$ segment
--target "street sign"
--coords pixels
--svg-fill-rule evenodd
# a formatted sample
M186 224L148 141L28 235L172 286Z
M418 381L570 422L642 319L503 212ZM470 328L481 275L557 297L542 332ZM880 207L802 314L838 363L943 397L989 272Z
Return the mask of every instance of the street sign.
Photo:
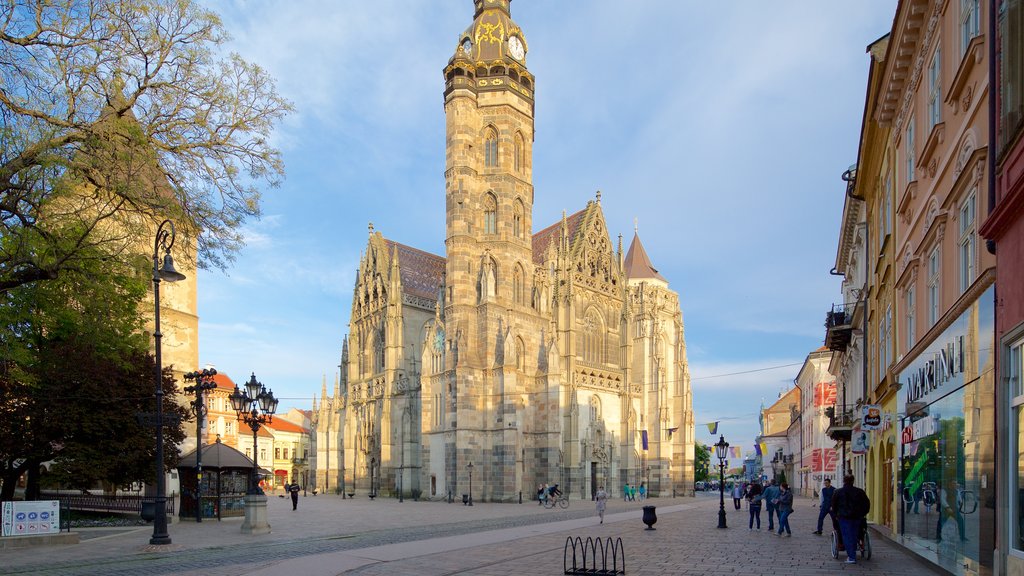
M157 413L146 413L140 412L135 414L138 423L142 426L153 427L157 426ZM173 413L166 413L162 415L163 425L167 426L171 426L179 424L181 420L180 415Z

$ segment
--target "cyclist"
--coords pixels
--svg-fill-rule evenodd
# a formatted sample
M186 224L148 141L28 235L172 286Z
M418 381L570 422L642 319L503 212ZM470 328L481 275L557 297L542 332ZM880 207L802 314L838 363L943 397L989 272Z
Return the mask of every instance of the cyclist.
M834 493L832 501L832 508L838 519L844 547L847 554L846 564L855 564L861 530L865 529L866 516L870 509L870 501L865 492L854 485L854 476L848 475L843 478L843 486Z
M559 484L555 483L548 489L548 496L551 501L554 502L557 500L557 497L562 495L562 493L559 489Z

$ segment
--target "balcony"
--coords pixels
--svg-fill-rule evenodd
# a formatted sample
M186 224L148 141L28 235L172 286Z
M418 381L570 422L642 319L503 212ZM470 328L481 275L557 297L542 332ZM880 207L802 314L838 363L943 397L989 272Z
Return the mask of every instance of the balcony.
M291 462L293 466L302 466L306 464L307 460L307 458L293 458L292 457Z
M850 344L853 330L852 324L855 307L855 303L851 304L833 305L832 310L827 313L825 325L826 331L825 346L831 350L840 352L844 352Z
M832 406L825 409L825 414L829 419L829 423L826 429L826 435L834 441L850 441L852 438L852 432L855 424L854 419L855 410L852 407Z

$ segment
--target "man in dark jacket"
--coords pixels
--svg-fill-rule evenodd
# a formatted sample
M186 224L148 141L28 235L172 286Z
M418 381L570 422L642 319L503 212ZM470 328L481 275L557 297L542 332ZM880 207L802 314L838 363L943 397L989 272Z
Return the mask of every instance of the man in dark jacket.
M854 477L848 475L843 478L843 487L836 491L833 496L831 508L837 516L844 546L848 557L845 563L850 564L856 563L857 547L859 535L865 521L866 516L870 509L870 501L863 489L854 486Z
M294 479L291 484L287 486L287 490L289 491L293 507L293 511L297 509L298 498L299 494L300 488L299 484Z
M817 524L817 528L814 534L821 535L822 531L824 518L827 516L832 516L833 525L835 522L835 515L831 508L832 502L832 498L836 490L831 484L831 480L826 478L820 494L819 513Z

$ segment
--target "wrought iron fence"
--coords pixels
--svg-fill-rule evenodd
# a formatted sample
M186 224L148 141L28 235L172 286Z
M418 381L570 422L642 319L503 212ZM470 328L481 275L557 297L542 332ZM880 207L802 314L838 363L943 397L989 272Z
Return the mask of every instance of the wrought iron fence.
M114 513L142 513L143 503L154 502L154 498L140 495L106 495L54 493L43 492L40 499L49 500L60 500L62 509ZM175 512L175 500L174 496L168 496L166 502L166 512L172 516Z

